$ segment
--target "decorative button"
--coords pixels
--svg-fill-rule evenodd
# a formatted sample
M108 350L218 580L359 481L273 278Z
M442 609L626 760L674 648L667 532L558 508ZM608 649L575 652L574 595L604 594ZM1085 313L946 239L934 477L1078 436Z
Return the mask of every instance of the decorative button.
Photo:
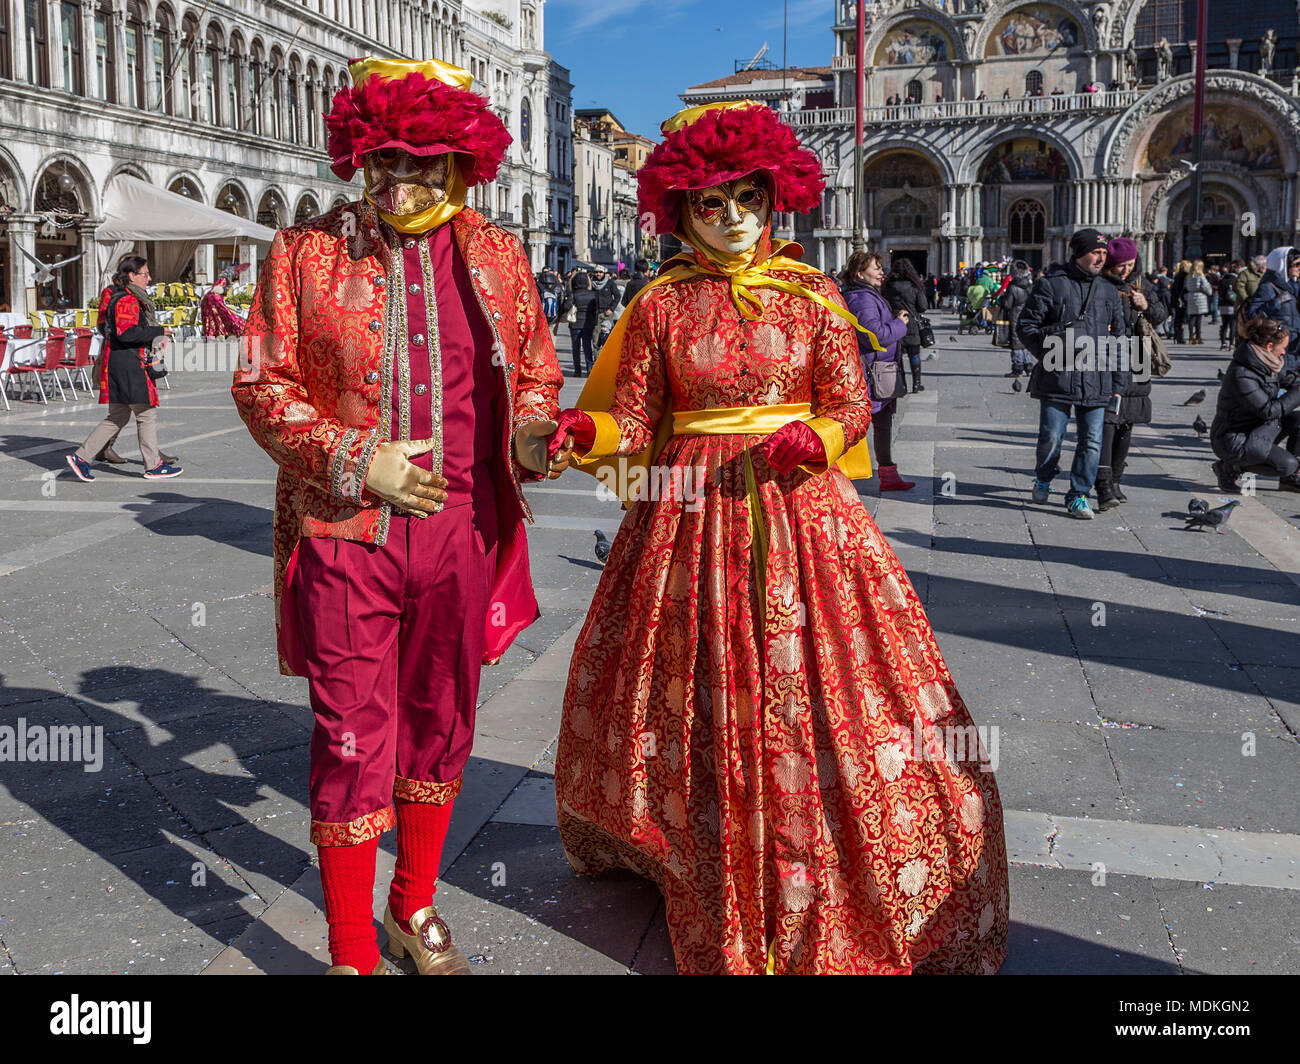
M379 379L379 373L376 371L371 371L366 374L365 379L367 383L372 384L377 383Z
M419 383L414 386L413 390L416 395L423 396L428 390L427 384Z
M386 285L386 278L382 276L373 277L373 285L377 288L384 288Z
M373 320L368 323L367 329L372 332L377 332L382 328L381 323L377 320Z
M471 272L474 277L478 278L481 272L479 267L475 266L471 268Z
M425 344L425 334L417 333L411 336L411 343L418 346Z
M413 283L408 286L408 292L411 294L418 294L422 291L420 284L416 283Z
M404 241L404 247L408 249L412 249L417 245L414 239L409 238Z
M493 311L492 316L494 321L499 321L503 318L499 311Z
M372 227L368 231L370 236L377 236L377 229Z

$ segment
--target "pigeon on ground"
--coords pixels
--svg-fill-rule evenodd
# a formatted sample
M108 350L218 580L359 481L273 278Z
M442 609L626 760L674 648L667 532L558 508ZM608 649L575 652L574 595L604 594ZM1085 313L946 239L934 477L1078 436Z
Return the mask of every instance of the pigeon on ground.
M1205 422L1202 417L1198 414L1194 421L1192 426L1199 437L1203 438L1209 432L1209 427Z
M1214 528L1219 534L1223 534L1223 527L1227 522L1234 508L1241 504L1236 500L1231 500L1224 505L1202 512L1189 513L1185 519L1187 523L1185 528Z
M1223 369L1219 369L1217 372L1217 380L1222 381L1225 377L1225 373Z
M1182 404L1184 406L1197 405L1203 402L1207 395L1206 391L1203 389L1195 392Z
M612 544L605 536L602 531L596 530L594 534L596 539L595 552L596 558L603 564L608 558Z
M1188 503L1188 510L1189 514L1204 513L1208 512L1210 508L1208 501L1194 496Z
M1012 390L1018 393L1022 391L1022 386L1020 381L1017 379L1013 381L1012 386Z

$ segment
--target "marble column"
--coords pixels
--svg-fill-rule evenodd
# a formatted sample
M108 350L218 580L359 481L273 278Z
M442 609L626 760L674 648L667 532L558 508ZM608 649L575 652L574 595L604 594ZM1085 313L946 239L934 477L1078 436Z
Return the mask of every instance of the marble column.
M23 254L24 250L34 256L35 252L37 216L29 214L14 214L9 216L8 223L10 247L9 259L10 271L11 308L14 313L25 314L36 308L34 303L29 304L28 289L32 268L29 259Z

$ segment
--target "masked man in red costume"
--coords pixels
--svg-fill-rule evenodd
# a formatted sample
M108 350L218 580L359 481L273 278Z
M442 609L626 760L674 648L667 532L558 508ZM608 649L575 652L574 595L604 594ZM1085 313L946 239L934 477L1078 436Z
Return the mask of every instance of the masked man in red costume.
M280 466L274 527L277 624L282 673L307 676L316 724L311 743L311 840L318 848L334 974L381 974L371 903L378 836L395 825L398 857L384 922L393 955L410 954L421 974L468 974L468 965L432 904L443 841L471 748L480 666L495 661L538 613L529 572L520 481L560 475L569 454L546 458L562 378L529 264L516 238L463 206L467 187L493 179L511 138L485 100L468 90L473 76L445 63L363 59L350 64L353 86L337 93L327 120L333 171L345 180L364 168L365 199L277 233L260 278L246 333L247 360L235 377L233 397L254 438Z

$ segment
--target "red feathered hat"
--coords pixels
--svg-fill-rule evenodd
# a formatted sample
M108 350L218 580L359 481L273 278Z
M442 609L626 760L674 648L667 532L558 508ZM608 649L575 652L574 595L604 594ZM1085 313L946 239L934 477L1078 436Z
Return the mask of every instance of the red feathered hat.
M453 152L460 157L459 171L467 187L493 180L512 138L499 117L489 108L487 100L468 90L474 79L470 72L438 60L412 61L365 58L348 64L354 86L338 91L325 118L332 171L343 180L350 180L361 166L365 153L386 148L400 148L420 157Z
M772 187L774 210L803 213L818 205L825 180L818 157L802 146L792 130L767 106L749 100L689 108L665 122L660 129L666 135L639 171L639 209L644 220L648 215L657 233L676 233L679 228L681 199L687 190L706 188L759 172L766 175Z

